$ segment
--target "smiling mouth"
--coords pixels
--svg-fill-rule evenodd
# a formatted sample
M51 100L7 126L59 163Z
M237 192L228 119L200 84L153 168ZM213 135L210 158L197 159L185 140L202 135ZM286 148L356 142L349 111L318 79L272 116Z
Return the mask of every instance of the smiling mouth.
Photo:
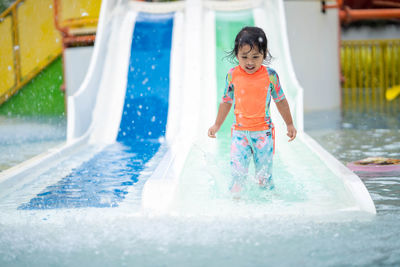
M247 66L246 69L251 70L253 70L255 67L254 66L252 67Z

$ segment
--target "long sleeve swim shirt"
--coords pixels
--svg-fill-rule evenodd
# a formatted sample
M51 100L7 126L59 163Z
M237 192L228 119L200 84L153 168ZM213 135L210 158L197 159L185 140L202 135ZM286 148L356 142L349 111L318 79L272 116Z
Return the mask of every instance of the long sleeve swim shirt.
M249 74L239 66L237 66L228 71L226 78L226 84L222 102L234 104L234 112L235 120L233 126L235 130L260 131L270 129L272 124L270 116L270 106L271 96L276 103L286 98L280 84L278 75L273 69L262 66L254 74Z

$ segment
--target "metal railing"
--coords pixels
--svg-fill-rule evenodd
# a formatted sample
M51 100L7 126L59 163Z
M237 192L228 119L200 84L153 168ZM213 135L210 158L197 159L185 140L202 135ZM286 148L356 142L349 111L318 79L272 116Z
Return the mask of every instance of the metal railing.
M341 46L341 60L342 74L344 78L342 86L342 105L345 110L355 110L361 112L370 111L396 113L400 113L400 97L390 101L386 99L385 94L387 90L395 86L400 85L400 39L395 40L376 40L354 41L342 41Z

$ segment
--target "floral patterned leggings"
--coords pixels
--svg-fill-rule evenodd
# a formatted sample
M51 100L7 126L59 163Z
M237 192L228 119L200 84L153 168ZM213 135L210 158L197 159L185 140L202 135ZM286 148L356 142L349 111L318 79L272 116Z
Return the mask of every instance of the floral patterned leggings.
M272 179L272 173L273 151L274 143L271 129L267 130L261 131L250 131L232 130L231 153L231 160L232 182L230 189L232 191L234 187L241 189L246 181L251 157L253 158L255 167L255 177L261 186L266 188L273 189L274 187Z

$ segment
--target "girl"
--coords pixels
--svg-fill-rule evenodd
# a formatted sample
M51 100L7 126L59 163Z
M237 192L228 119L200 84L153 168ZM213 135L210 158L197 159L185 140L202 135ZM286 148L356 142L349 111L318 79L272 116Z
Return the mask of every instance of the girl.
M273 189L272 174L272 159L274 148L274 132L269 110L271 95L274 100L281 115L287 126L287 133L290 142L295 139L297 131L294 126L288 103L282 90L277 73L272 69L262 65L268 62L271 56L268 51L266 35L262 29L257 27L245 27L236 35L234 48L229 54L238 60L239 65L231 69L226 76L226 85L223 98L219 108L215 124L208 129L208 136L214 138L228 114L233 102L235 120L232 129L231 154L232 183L230 188L231 192L237 193L242 190L247 174L251 156L253 157L256 173L256 177L261 187Z

